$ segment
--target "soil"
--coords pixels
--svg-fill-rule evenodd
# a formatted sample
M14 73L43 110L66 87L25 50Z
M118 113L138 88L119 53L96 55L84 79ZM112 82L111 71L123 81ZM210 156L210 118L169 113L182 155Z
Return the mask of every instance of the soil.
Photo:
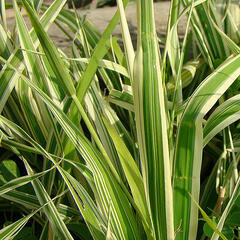
M86 15L86 17L102 34L110 21L117 10L117 7L107 7L105 8L101 8L85 10L77 10L79 15L82 16ZM170 6L170 2L162 2L154 3L156 29L159 36L164 36L166 32L166 28L167 24L168 14ZM61 32L57 26L53 24L50 28L48 32L50 36L58 47L68 54L70 49L71 43L67 37ZM127 17L128 24L132 38L134 43L136 43L137 30L136 23L136 4L129 4L126 8L125 12ZM14 11L10 9L7 12L8 23L10 26L14 26L15 18ZM178 32L179 30L179 35L183 35L185 30L186 22L186 18L183 18L180 22ZM113 35L121 37L121 33L120 24L118 24L115 29Z

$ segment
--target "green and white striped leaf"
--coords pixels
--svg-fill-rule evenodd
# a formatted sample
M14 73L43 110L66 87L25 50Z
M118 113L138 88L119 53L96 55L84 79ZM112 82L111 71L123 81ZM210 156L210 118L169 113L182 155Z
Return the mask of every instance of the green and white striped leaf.
M5 227L0 230L0 238L3 240L5 240L14 239L14 238L25 225L28 221L35 213L34 214L30 214L24 217L9 225Z
M171 177L171 172L167 131L168 119L165 106L166 106L163 86L161 77L161 73L159 57L159 51L157 43L157 39L154 21L153 5L153 1L145 1L137 0L137 16L138 34L137 51L135 56L133 80L133 89L135 116L136 121L138 145L139 150L146 197L149 210L154 231L153 235L155 239L174 239L173 212L173 207Z
M127 70L123 66L109 60L101 59L100 59L98 63L98 67L106 68L107 69L115 72L121 74L126 77L129 78L129 75ZM67 60L74 61L79 61L79 62L88 64L90 60L91 59L83 58L67 58Z
M232 57L227 60L215 71L204 80L204 81L196 90L189 101L184 111L178 131L175 159L174 185L175 227L177 227L181 224L181 231L176 235L176 239L188 239L195 238L197 231L198 213L198 209L196 205L192 203L188 193L190 193L197 202L199 201L200 183L200 174L202 158L203 144L203 131L202 122L205 115L222 95L231 85L240 74L240 55ZM184 159L184 164L182 164L182 159ZM180 209L179 206L183 206Z
M47 139L48 131L45 126L49 126L49 122L44 122L41 116L40 111L44 112L44 107L39 100L36 104L37 99L34 97L26 84L20 81L16 86L16 89L22 109L21 109L29 127L30 131L36 140L37 139L43 146L44 142L44 138ZM31 53L24 51L23 54L25 62L28 72L30 76L33 81L38 81L39 85L43 86L42 82L44 78L41 69L41 64L39 60L36 55L32 55ZM17 6L16 2L13 2L15 11L18 33L19 38L21 47L28 49L31 45L30 50L35 50L29 34L28 29L21 15Z
M213 19L211 15L211 13L210 15L208 11L209 20L211 21L211 22L216 31L217 31L222 38L222 41L226 43L226 44L233 53L239 54L240 52L240 47L225 33L224 32ZM211 9L211 7L208 2L208 8ZM223 19L219 20L222 21L222 20Z
M73 239L73 238L70 233L65 224L61 218L59 213L55 205L50 197L39 179L31 180L37 197L41 205L46 205L44 204L48 203L43 209L45 214L47 217L51 225L53 231L57 234L59 238L64 239ZM27 172L32 175L34 173L27 161L23 159Z
M38 55L33 53L37 51L36 50L30 34L26 24L22 16L21 15L17 5L16 1L14 1L14 5L16 20L17 27L20 44L20 47L25 50L21 52L23 53L23 59L29 75L32 80L39 84L39 86L44 87L43 82L45 78L43 71L42 66L40 59Z
M103 212L107 213L109 201L109 197L111 199L113 211L111 225L112 223L112 228L117 238L127 238L138 239L138 234L134 219L133 214L127 199L125 195L116 181L112 176L106 166L103 165L103 159L96 151L87 141L82 135L78 129L71 123L67 117L54 106L50 99L43 95L45 93L40 93L40 89L34 88L37 90L44 98L45 102L50 108L56 118L62 126L66 133L69 137L79 152L88 164L90 169L93 173L96 186L99 195L100 195L103 206Z
M3 27L6 31L7 29L7 22L6 13L5 0L0 0L0 14L3 25Z
M1 113L3 109L7 100L15 85L18 78L19 78L19 74L15 71L12 70L8 68L8 65L4 65L4 66L0 73L0 111ZM46 31L57 16L59 12L65 4L66 0L56 0L48 9L44 14L41 19L42 26L43 26ZM24 66L22 62L22 57L21 52L19 49L15 49L12 53L10 57L8 59L8 63L10 64L16 68L21 72L24 70ZM36 43L36 47L38 45L38 41L36 35L34 31L30 31L30 33L34 43Z
M227 238L217 229L215 225L211 219L204 211L200 206L195 200L195 199L192 198L192 200L196 205L199 209L204 219L212 230L213 230L219 237L220 235L223 240L227 240Z
M109 38L117 24L119 20L119 12L117 11L106 29L99 40L95 49L93 53L90 61L80 81L78 82L80 83L77 88L77 93L78 99L79 99L81 103L83 99L86 92L89 87L94 76L96 72L97 68L98 61L103 58L106 54L110 46L105 45L109 42ZM123 6L126 7L128 0L124 0L123 2Z
M122 179L124 178L124 174L122 172L121 164L120 164L118 155L114 145L102 119L102 114L103 116L104 109L108 107L104 101L103 101L99 92L96 86L93 82L89 90L86 94L85 98L85 102L86 108L97 130L97 132L101 141L105 151L111 161L112 164L121 178Z
M46 202L45 204L38 208L30 214L9 225L4 228L0 230L0 238L3 239L14 239L14 238L18 233L24 226L27 222L30 219L39 211L43 208L47 206L47 205L52 203L52 199L50 202Z
M148 212L146 200L144 192L144 187L143 180L136 163L132 157L126 146L123 141L109 121L106 120L108 119L103 118L105 124L116 147L123 169L133 196L133 198L136 204L138 210L141 214L141 216L143 219L144 226L146 227L146 232L151 235L151 230L152 232L151 226L150 217Z
M201 61L199 60L191 60L193 61L189 61L182 66L181 76L182 84L182 88L184 88L188 86L191 83L195 76L197 70L201 65ZM172 91L174 89L175 85L174 78L171 78L169 82L167 82L166 87L168 91Z
M65 171L65 173L69 181L72 185L76 192L76 193L80 198L82 202L82 206L80 210L83 217L94 239L99 240L103 239L104 240L105 238L106 221L100 213L98 208L97 208L95 204L86 191L77 180L70 175L70 174Z
M218 107L215 110L208 119L204 127L203 138L203 146L206 146L209 141L218 133L231 124L240 119L240 95L237 95L233 97L224 102Z
M75 202L80 210L84 211L85 206L91 205L92 204L89 199L85 192L84 198L82 199L79 197L83 194L78 193L78 190L75 189L71 179L69 181L69 177L68 175L50 156L46 151L45 151L21 129L19 127L5 119L1 118L8 127L18 135L28 141L32 144L44 155L52 161L57 168L60 173L61 174L73 197ZM42 186L40 182L39 183L36 190L38 191L37 194L39 201L42 202L46 200L46 197L49 198L47 194L44 189L42 190L41 190L43 186ZM51 206L53 203L51 199L48 199L46 202L51 203L48 209L47 208L47 212L45 212L50 219L53 220L55 215L51 215L51 210L55 211L57 209L52 209ZM97 240L102 235L101 233L101 229L99 223L98 224L93 226L93 229L98 229L94 235ZM97 221L93 219L94 213L90 215L89 213L83 216L86 217L85 221L90 223L90 224ZM64 236L64 240L67 237L69 236ZM44 206L48 207L45 203L43 206ZM55 221L51 222L55 225ZM89 208L92 209L92 207ZM83 202L84 199L84 204Z
M13 190L30 182L36 179L37 179L53 169L49 169L49 170L39 173L38 173L31 175L20 177L12 180L8 182L2 186L0 186L0 195L2 195L8 193L8 192Z
M9 37L6 31L3 27L4 26L0 25L0 55L6 59L11 55L11 51L13 51L13 47ZM0 1L3 2L5 1Z
M1 196L1 197L17 204L20 204L24 206L24 208L27 208L32 211L37 209L40 208L40 205L38 200L36 196L34 195L23 192L16 190L12 190L2 195ZM62 219L68 219L73 217L80 218L81 216L80 212L74 208L71 207L63 204L59 204L58 207L58 211L61 216Z
M23 19L20 14L19 10L15 2L14 6L15 10L16 20L18 28L20 44L21 48L24 49L23 56L25 63L26 68L28 72L30 79L36 83L39 87L52 96L56 97L56 91L53 91L53 83L49 80L47 75L43 68L40 57L32 52L36 52L32 39L29 33L25 23ZM26 98L27 103L22 105L27 107L28 111L24 109L26 118L29 119L32 113L37 118L32 117L35 121L37 126L40 126L35 130L40 136L40 129L43 135L47 142L47 144L55 137L58 145L61 150L61 142L57 128L54 126L56 125L51 114L47 110L45 106L41 100L37 97L33 95L31 99L28 95ZM17 84L21 86L25 89L25 92L29 92L28 86L23 87L25 83L21 82ZM23 91L20 91L19 95L25 95ZM36 103L29 106L28 102ZM33 120L27 125L31 126L33 121ZM51 135L50 129L53 129L53 134Z
M137 151L135 143L135 138L132 138L131 134L129 132L120 120L120 119L116 113L110 106L109 104L106 104L104 110L104 116L109 120L123 140L129 151L132 155L133 157L135 152Z
M127 22L126 16L124 12L123 0L117 0L117 4L120 17L120 21L122 32L123 41L126 55L127 64L131 79L132 81L133 72L133 68L135 55L131 38Z
M62 86L66 94L70 96L75 95L76 92L72 79L69 74L63 61L60 57L59 53L58 53L56 48L51 40L45 31L41 23L40 22L38 17L30 5L26 0L22 0L22 3L30 19L36 33L43 49L50 64L59 82Z
M234 205L237 199L239 198L240 194L240 179L238 176L238 179L234 188L232 195L231 194L230 199L227 204L227 205L224 210L219 221L217 225L217 229L220 231L222 231L222 229L226 220L227 217ZM218 240L219 238L218 234L216 234L215 231L211 238L211 240Z
M193 13L193 17L192 21L197 27L200 32L199 32L204 40L205 41L200 41L202 40L198 39L198 45L206 44L207 48L207 49L212 60L213 63L215 59L225 59L227 55L228 51L228 49L224 43L222 38L216 30L213 25L210 19L208 14L210 13L214 21L216 21L216 14L212 8L208 9L208 4L209 3L205 2L203 4L199 5L195 12L194 10ZM184 6L188 6L188 4L192 1L186 0L183 1Z
M100 198L103 205L103 212L108 212L109 197L111 200L114 211L113 211L111 224L114 232L118 238L122 238L139 239L137 227L134 218L132 210L129 203L130 196L126 197L127 191L123 192L115 179L111 175L107 166L103 166L103 158L90 143L83 137L81 132L76 127L66 116L54 103L49 97L30 81L22 75L25 82L38 93L42 100L46 103L53 113L55 117L59 122L68 136L84 159L89 165L90 169L93 173L96 187L101 198ZM72 187L63 171L47 153L35 142L31 139L18 127L8 121L5 120L5 123L19 135L34 145L37 149L41 150L44 155L54 163L66 183L74 198L78 200L78 204L80 207L81 202Z

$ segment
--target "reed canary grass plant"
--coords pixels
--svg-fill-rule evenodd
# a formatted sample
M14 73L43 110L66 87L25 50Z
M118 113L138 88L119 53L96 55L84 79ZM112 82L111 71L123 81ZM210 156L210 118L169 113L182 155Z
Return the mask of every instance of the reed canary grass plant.
M1 222L0 239L20 239L27 236L33 239L104 239L135 240L143 239L170 240L239 239L240 185L238 165L240 156L239 139L240 97L239 93L240 55L239 19L234 1L202 0L171 0L168 23L163 50L159 49L159 39L156 32L153 0L136 0L137 24L137 50L134 49L124 10L129 0L117 0L117 11L102 35L85 18L65 8L66 0L56 0L49 6L42 1L14 0L11 5L15 12L16 27L12 31L8 27L5 1L1 0L0 51L1 70L0 75L0 131L1 135L0 176L0 209L4 217ZM71 55L67 55L55 46L47 32L51 24L56 24L72 42ZM115 27L120 21L124 51L120 48L117 37L112 36ZM183 16L187 19L185 35L179 41L178 25ZM32 26L29 30L19 8L25 9Z

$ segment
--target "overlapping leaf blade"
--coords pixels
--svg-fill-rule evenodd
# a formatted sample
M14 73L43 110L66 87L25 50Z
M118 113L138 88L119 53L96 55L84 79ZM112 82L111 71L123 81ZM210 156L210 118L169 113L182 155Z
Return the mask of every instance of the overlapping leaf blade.
M166 115L164 91L161 76L159 57L159 50L157 44L154 21L153 6L153 2L137 0L138 26L138 43L134 66L133 92L136 123L137 129L138 144L140 155L146 196L154 231L154 237L157 239L174 239L172 195L171 174L167 133L167 124L168 120Z
M64 130L79 152L85 160L93 173L95 182L103 207L102 211L106 214L108 210L109 201L111 200L113 211L111 224L114 232L118 238L125 238L138 239L138 232L136 224L130 204L128 199L125 194L122 190L117 182L109 172L108 167L104 165L102 156L98 152L87 140L77 128L43 91L42 91L25 77L24 80L32 89L38 93L42 100L46 103L49 108L53 113L55 117L61 125ZM72 186L66 178L66 176L60 167L56 167L61 174L70 189L73 196L76 194L72 188ZM45 155L52 160L51 161L55 162L49 155ZM22 130L14 128L19 131L23 134ZM41 147L43 154L46 154ZM27 137L25 132L23 136ZM39 146L34 143L34 146Z
M31 7L29 3L27 1L23 0L22 2L27 12L33 26L40 42L51 66L58 80L62 85L62 87L67 95L72 96L73 94L74 96L76 91L71 77L70 76L62 59L61 59L57 50L53 43L45 31L39 20L37 15Z
M73 238L70 233L62 219L55 205L50 197L39 179L35 179L31 181L34 188L37 197L41 205L46 205L43 209L50 223L52 228L56 233L59 238L66 239L73 239ZM29 174L33 175L33 172L30 166L24 158L24 162L25 166Z
M188 192L192 195L195 200L199 201L200 183L200 172L202 159L203 143L203 134L202 121L204 116L240 74L240 70L239 66L240 62L240 56L238 55L227 60L215 71L205 79L205 81L198 87L188 103L184 111L178 131L177 147L176 151L175 160L174 187L175 227L181 226L182 231L177 234L176 239L195 238L197 230L198 214L198 210L189 197ZM186 163L182 164L183 158ZM179 204L183 207L179 208Z
M2 112L3 108L4 107L7 100L15 85L17 80L19 77L18 73L10 69L9 69L7 65L4 65L4 66L0 73L0 80L1 78L0 85L0 112ZM64 5L66 1L64 0L58 0L54 2L44 14L41 19L41 22L45 29L46 30L47 30L58 14ZM17 47L11 54L8 59L8 62L15 67L21 72L23 71L24 67L22 62L21 61L22 59L21 52ZM30 33L34 43L38 44L38 40L34 31L31 31Z
M240 95L236 95L223 103L217 108L215 110L211 115L207 121L204 127L204 130L203 134L204 140L203 144L205 147L207 143L218 133L226 127L230 125L234 122L240 119L240 111L239 113L240 108L239 103L240 99Z

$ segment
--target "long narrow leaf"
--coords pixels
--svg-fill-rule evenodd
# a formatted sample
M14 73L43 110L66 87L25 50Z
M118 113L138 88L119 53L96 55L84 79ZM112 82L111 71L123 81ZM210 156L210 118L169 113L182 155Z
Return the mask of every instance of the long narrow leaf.
M203 145L206 146L209 141L218 133L226 127L238 120L239 120L240 116L240 108L239 103L240 99L240 95L236 95L223 103L217 108L215 110L211 115L207 121L204 127L203 137L204 137Z
M16 83L16 81L19 77L19 75L16 71L10 70L6 64L1 71L0 74L0 80L1 78L0 85L0 112L2 112L4 106L10 94ZM49 8L44 14L41 19L42 26L43 26L46 31L57 16L59 12L65 4L66 0L56 0ZM15 49L12 53L8 60L8 64L9 63L15 67L21 72L23 71L24 67L22 63L21 64L22 57L21 52L19 49ZM34 31L30 32L32 38L35 44L36 43L37 45L38 39L37 41L36 35Z
M69 74L63 62L58 53L56 48L45 31L39 20L37 15L31 7L29 3L27 1L23 0L22 1L23 5L25 8L26 12L27 12L33 26L41 44L50 64L53 70L65 91L65 93L71 96L71 95L75 95L76 90L72 81L72 79Z
M14 189L24 185L42 176L53 169L49 169L49 170L39 173L38 173L31 175L21 177L12 180L0 187L0 195L5 194L10 191L14 190Z
M38 93L42 100L46 103L53 113L56 118L62 126L64 130L74 144L77 149L82 156L89 165L94 175L95 183L101 197L102 198L103 210L105 214L108 209L109 197L111 197L113 209L115 209L111 215L112 219L111 223L115 234L120 238L124 238L139 239L139 234L137 228L136 223L134 219L133 213L128 201L131 197L127 198L125 194L122 190L115 179L113 182L114 178L110 176L109 170L103 163L103 159L93 146L90 145L79 130L54 103L50 98L36 86L26 78L23 77L24 81L32 88ZM12 129L19 135L25 139L33 144L38 149L42 151L44 155L54 163L62 176L68 187L74 197L78 202L79 208L82 203L77 196L75 191L66 176L62 169L56 165L55 161L49 156L44 149L31 139L30 140L29 136L18 127L5 119L4 124L8 125Z
M113 126L106 120L108 119L104 119L104 122L112 138L118 152L121 163L129 185L132 192L133 198L144 220L145 221L143 221L147 228L146 230L151 232L151 226L149 214L148 212L146 200L144 192L144 186L142 177L137 167L136 163L125 145L123 141L117 133Z
M108 49L111 46L106 46L106 44L109 40L110 36L117 24L119 19L119 12L116 12L116 13L112 19L108 26L102 35L102 36L97 45L92 55L91 59L85 72L80 81L80 83L77 88L77 95L80 101L81 103L87 90L90 85L94 75L96 73L98 61L107 53ZM123 4L124 8L127 4L129 0L124 0Z
M61 218L59 213L55 205L50 197L39 179L36 179L31 181L39 201L41 205L46 205L44 204L48 203L43 209L50 223L52 228L60 238L65 239L73 239L73 238L70 233L65 224ZM33 171L28 163L24 158L24 162L25 166L28 172L28 174L33 174Z
M174 189L175 228L181 225L182 230L177 234L176 239L188 239L195 238L197 232L198 212L197 206L191 202L188 193L190 193L197 202L199 201L200 183L200 174L202 158L203 144L203 134L202 121L204 116L234 81L240 74L240 70L239 66L240 62L240 55L232 57L225 61L219 68L206 78L202 84L198 87L189 101L184 111L178 132L177 147L175 157ZM184 160L184 164L182 164L183 158ZM182 207L178 208L180 204Z
M145 1L137 0L137 14L138 34L137 51L134 64L134 69L133 90L135 114L137 130L138 146L140 152L140 156L147 202L154 230L154 237L157 239L174 239L173 212L173 207L171 177L171 173L167 132L167 123L168 121L165 106L165 99L163 86L161 76L159 57L159 51L157 43L156 32L154 22L153 1Z

